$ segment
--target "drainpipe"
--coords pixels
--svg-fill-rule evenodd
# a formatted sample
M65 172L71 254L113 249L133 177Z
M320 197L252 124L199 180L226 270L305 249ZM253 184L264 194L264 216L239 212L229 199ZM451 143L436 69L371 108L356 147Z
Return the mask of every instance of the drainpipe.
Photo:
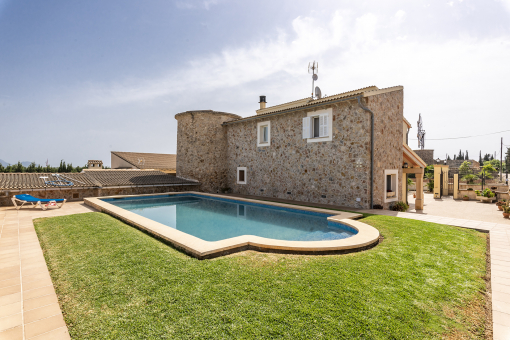
M358 96L358 103L360 107L364 110L369 112L371 115L371 155L370 176L370 208L373 209L373 183L374 175L373 177L374 161L374 113L368 108L363 105L361 101L362 96Z

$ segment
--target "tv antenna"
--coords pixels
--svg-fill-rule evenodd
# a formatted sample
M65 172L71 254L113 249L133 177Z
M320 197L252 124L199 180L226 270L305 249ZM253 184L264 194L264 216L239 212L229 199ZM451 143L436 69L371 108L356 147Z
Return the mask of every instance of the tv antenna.
M422 122L421 113L419 115L419 119L417 123L418 131L417 135L418 141L418 148L421 148L421 150L424 150L425 134L425 130L423 130L423 126Z
M308 71L309 75L311 72L312 76L312 93L311 95L313 100L314 96L314 83L317 79L318 81L318 62L313 61L313 62L308 64ZM318 89L318 93L320 94L320 89L317 87L315 90L317 94L317 89Z

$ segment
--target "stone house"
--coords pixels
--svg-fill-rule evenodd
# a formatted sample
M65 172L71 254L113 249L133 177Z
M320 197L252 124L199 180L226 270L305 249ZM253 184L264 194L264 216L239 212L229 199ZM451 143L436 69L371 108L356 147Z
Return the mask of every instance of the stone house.
M256 115L244 118L234 114L208 110L184 112L174 115L178 123L177 146L177 176L199 181L203 191L214 192L230 191L239 194L288 199L297 201L329 204L357 208L369 208L376 204L388 209L392 202L406 200L406 183L407 173L422 173L426 164L407 145L407 135L411 126L403 117L403 86L382 89L372 86L318 99L307 98L266 108L265 96L260 97L260 109L256 111ZM417 196L416 207L423 209L423 192Z

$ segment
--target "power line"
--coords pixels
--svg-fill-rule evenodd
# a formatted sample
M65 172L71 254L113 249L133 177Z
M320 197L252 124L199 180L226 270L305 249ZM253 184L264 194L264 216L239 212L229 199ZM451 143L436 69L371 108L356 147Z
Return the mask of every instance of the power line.
M461 139L477 137L490 135L497 134L505 132L510 132L510 130L505 130L503 131L495 132L486 134L470 136L458 137L444 138L440 138L436 139L426 138L426 140L446 140L457 139ZM411 139L414 140L418 140L416 139Z

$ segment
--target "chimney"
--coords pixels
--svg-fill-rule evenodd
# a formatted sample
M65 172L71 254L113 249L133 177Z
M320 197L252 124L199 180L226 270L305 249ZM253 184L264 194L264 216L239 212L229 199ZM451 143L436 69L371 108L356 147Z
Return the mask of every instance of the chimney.
M266 96L260 96L260 102L259 100L260 105L260 109L262 109L266 108Z

